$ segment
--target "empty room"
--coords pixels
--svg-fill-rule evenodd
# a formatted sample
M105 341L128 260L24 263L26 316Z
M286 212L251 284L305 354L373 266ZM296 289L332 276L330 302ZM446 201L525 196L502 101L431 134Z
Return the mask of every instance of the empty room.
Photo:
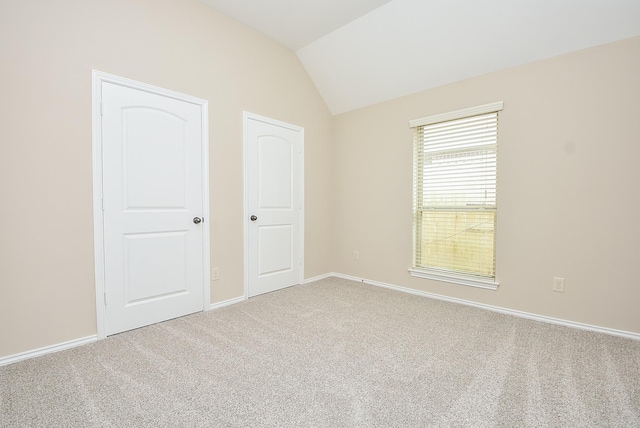
M0 387L0 427L561 427L640 427L640 2L636 0L474 1L389 0L327 1L243 0L0 0Z

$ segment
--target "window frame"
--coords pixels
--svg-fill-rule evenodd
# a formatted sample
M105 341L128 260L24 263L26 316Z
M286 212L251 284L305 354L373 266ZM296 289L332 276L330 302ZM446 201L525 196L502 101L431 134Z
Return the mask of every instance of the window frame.
M408 269L411 276L421 278L493 290L497 290L499 283L497 276L497 265L495 268L494 277L485 277L434 268L416 267L416 246L419 239L416 235L419 228L416 225L417 218L416 211L417 208L415 202L413 203L413 218L412 239L413 243L412 254L412 268ZM415 136L417 131L416 128L480 115L500 112L503 108L503 101L492 103L411 120L408 124L413 131L414 157L417 143ZM423 171L416 171L416 161L414 158L414 162L413 196L415 201L418 197L417 193L419 191L417 175ZM497 234L497 227L494 231L494 242L495 242ZM498 208L496 204L495 212L497 217ZM494 243L494 259L496 250Z

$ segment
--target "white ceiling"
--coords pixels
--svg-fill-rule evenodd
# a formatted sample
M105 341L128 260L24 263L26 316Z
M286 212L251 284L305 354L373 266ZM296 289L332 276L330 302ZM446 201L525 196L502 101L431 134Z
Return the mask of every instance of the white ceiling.
M640 0L336 0L201 0L224 13L288 46L296 52L334 115L467 78L625 38L640 35Z
M335 30L391 0L200 0L228 16L268 36L295 51L304 46Z

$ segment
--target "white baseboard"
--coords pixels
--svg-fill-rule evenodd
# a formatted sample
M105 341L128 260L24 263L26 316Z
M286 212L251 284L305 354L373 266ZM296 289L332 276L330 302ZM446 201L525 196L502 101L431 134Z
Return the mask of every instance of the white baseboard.
M238 297L219 302L210 305L209 310L219 309L220 308L232 305L238 303L240 303L246 300L245 296L240 296Z
M217 309L235 304L240 303L248 299L244 296L240 296L235 298L230 299L217 303L211 304L208 310L212 310ZM321 275L310 278L304 279L301 285L309 284L310 283L338 275L332 272L325 274Z
M83 338L77 339L62 343L41 348L3 357L0 357L0 366L8 365L17 362L56 352L96 342L98 338L97 334ZM209 310L217 309L234 304L239 303L247 299L243 296L216 303L210 305Z
M3 357L0 358L0 366L2 366L29 359L48 354L64 350L92 343L97 341L97 335L94 335L53 345L44 347L37 349Z
M313 277L305 279L302 284L307 284L331 277L337 276L337 274L333 272L329 273Z
M446 296L381 282L333 272L303 280L303 284L309 284L324 279L334 277L355 281L433 299L471 306L491 311L533 320L574 328L636 340L640 340L640 333L631 332L587 324L530 313ZM0 358L0 366L6 365L32 358L92 343L98 340L97 334L57 344ZM209 305L210 310L217 309L246 301L245 295Z
M640 333L636 333L627 331L614 329L561 319L536 314L470 301L417 290L409 288L342 274L333 272L322 277L334 276L340 278L364 283L433 299L471 306L491 311L547 323L612 335L635 340L640 340Z
M248 299L244 296L240 296L235 298L230 299L217 303L211 304L208 310L212 310L217 309L235 304L240 303ZM303 280L302 285L318 281L319 280L332 277L337 275L334 273L329 273L327 274L321 275Z

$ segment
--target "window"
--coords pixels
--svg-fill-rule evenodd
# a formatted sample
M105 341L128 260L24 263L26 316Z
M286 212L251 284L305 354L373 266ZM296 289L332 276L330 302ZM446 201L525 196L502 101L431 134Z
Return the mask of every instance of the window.
M498 111L503 110L501 102L414 120L409 123L414 132L414 239L412 275L427 278L492 289L497 289L495 269L495 237L497 214L497 201L496 182L498 151Z

